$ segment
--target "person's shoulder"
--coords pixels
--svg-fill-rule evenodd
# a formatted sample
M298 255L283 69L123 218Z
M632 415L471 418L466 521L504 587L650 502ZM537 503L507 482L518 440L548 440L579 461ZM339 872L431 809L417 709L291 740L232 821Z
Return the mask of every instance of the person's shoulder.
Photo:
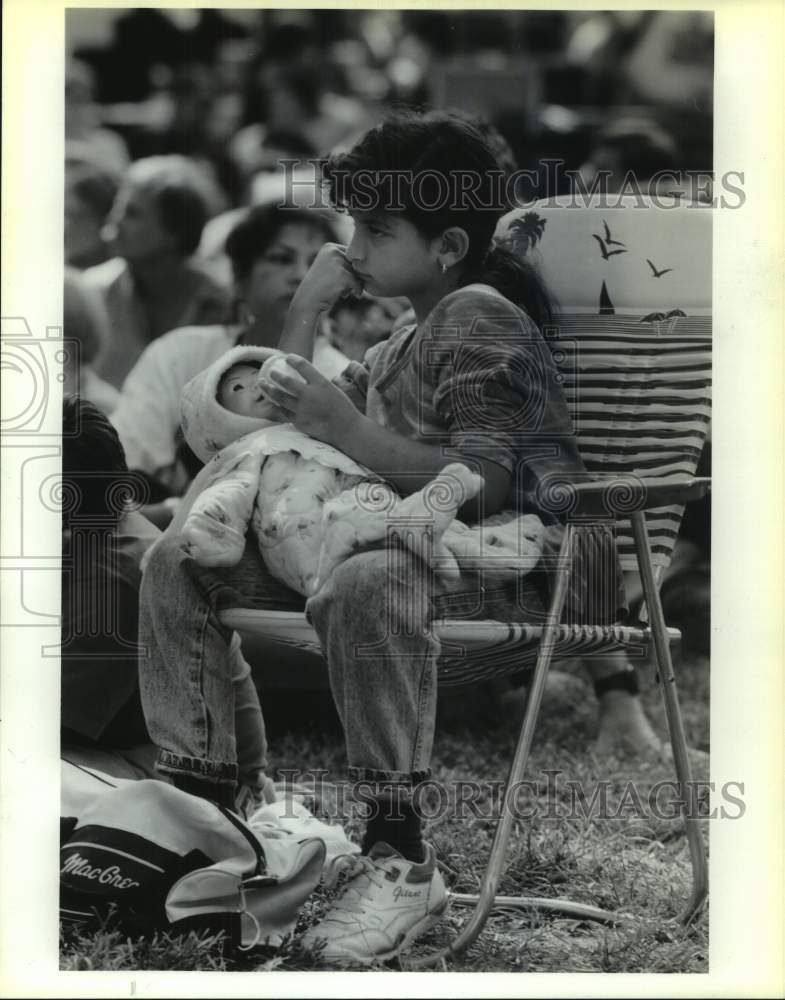
M464 285L444 297L439 304L451 308L457 308L468 305L481 304L490 305L513 312L518 310L518 307L492 285L488 285L481 281L477 281L470 285Z
M123 278L127 270L125 259L115 257L101 263L88 268L81 274L86 285L92 288L106 289Z
M152 341L146 348L143 356L160 363L162 359L176 367L190 369L195 365L204 367L233 346L236 339L236 330L225 325L197 325L175 328Z
M517 352L525 345L541 341L541 335L536 325L526 311L491 286L483 283L476 283L458 289L444 297L433 310L423 328L423 338L457 337L465 345L483 349L492 344L497 353L501 350Z
M161 343L173 348L202 348L223 347L227 350L235 344L237 330L223 324L211 324L209 325L193 325L176 328L164 334L152 343Z
M475 283L457 289L443 297L433 309L424 327L433 331L438 328L453 327L460 328L462 332L469 328L474 331L501 323L506 328L511 326L522 331L530 327L530 321L526 313L489 284Z

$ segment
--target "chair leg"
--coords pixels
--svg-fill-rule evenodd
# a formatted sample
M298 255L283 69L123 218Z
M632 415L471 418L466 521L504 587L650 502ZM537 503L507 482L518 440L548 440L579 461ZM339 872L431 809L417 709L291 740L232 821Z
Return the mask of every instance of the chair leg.
M499 819L475 909L455 939L443 949L405 962L407 969L425 968L433 965L445 958L456 955L470 946L480 934L495 903L497 889L504 869L505 855L513 824L513 799L516 786L525 773L548 671L553 654L557 629L561 620L571 568L574 527L567 525L558 558L558 575L541 640L517 745L510 767ZM568 913L581 918L615 921L615 917L596 908L566 901L548 900L545 908ZM536 908L539 901L532 896L519 899L516 904ZM503 905L508 906L513 902L505 896ZM460 896L459 901L464 902L467 898Z
M640 510L630 517L645 599L650 619L659 671L660 680L683 812L692 869L692 891L687 905L680 918L684 924L688 922L698 913L708 893L708 871L705 848L698 819L694 809L692 775L666 626L652 561L647 528L644 513Z

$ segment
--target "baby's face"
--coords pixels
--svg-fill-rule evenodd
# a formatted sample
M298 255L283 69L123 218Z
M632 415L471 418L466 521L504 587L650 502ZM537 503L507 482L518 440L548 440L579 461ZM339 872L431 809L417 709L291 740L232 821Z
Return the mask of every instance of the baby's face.
M274 404L258 384L259 368L246 364L236 364L225 373L220 382L217 397L221 406L233 413L251 417L278 421L282 417Z

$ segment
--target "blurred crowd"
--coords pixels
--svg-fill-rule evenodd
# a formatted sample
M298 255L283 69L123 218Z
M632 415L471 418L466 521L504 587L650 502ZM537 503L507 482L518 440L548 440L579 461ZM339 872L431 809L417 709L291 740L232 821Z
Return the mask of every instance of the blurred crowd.
M452 107L480 117L494 133L505 168L534 171L521 201L563 192L567 170L577 171L587 184L602 169L617 191L630 170L640 185L659 171L712 170L713 25L711 12L603 11L266 10L69 9L65 93L65 337L74 344L66 385L111 415L132 466L149 477L154 499L180 494L195 468L176 435L178 394L186 380L236 342L274 345L287 304L321 242L347 239L345 216L285 218L273 208L284 193L282 159L302 161L348 147L391 106ZM315 362L330 376L405 319L406 301L342 300L324 325ZM543 160L563 160L562 174L541 169Z
M347 147L391 105L452 106L480 116L496 130L506 166L537 171L525 197L542 197L567 180L541 169L542 160L558 159L590 181L601 169L619 186L629 170L641 184L659 170L711 170L713 39L711 14L644 11L554 11L170 10L164 9L68 10L66 87L65 258L71 268L68 315L80 313L79 328L95 325L96 309L77 306L87 285L105 305L113 344L104 345L97 331L83 340L82 363L100 356L91 391L106 410L146 345L174 327L233 322L242 309L223 245L247 207L281 198L282 158L304 160ZM369 304L335 318L327 335L347 357L363 352L363 340L383 334L401 310Z
M601 12L439 11L263 11L134 9L124 12L70 11L68 29L72 61L65 93L69 149L80 148L120 172L131 159L170 153L186 154L214 174L227 205L240 205L250 197L254 176L275 169L279 156L321 156L362 132L386 104L453 105L489 116L500 129L522 168L543 156L560 156L573 168L591 160L600 141L630 163L644 146L670 168L710 168L713 36L711 14L632 11Z

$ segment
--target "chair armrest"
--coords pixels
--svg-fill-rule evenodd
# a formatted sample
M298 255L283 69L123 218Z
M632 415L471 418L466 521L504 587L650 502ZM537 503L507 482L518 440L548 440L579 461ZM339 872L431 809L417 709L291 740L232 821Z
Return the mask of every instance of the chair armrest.
M700 499L709 492L712 480L708 477L688 477L670 482L633 476L615 476L603 480L572 483L552 481L548 484L547 494L555 500L551 509L563 516L572 517L590 515L625 517L637 511L677 504L681 504ZM551 506L546 501L545 508Z

